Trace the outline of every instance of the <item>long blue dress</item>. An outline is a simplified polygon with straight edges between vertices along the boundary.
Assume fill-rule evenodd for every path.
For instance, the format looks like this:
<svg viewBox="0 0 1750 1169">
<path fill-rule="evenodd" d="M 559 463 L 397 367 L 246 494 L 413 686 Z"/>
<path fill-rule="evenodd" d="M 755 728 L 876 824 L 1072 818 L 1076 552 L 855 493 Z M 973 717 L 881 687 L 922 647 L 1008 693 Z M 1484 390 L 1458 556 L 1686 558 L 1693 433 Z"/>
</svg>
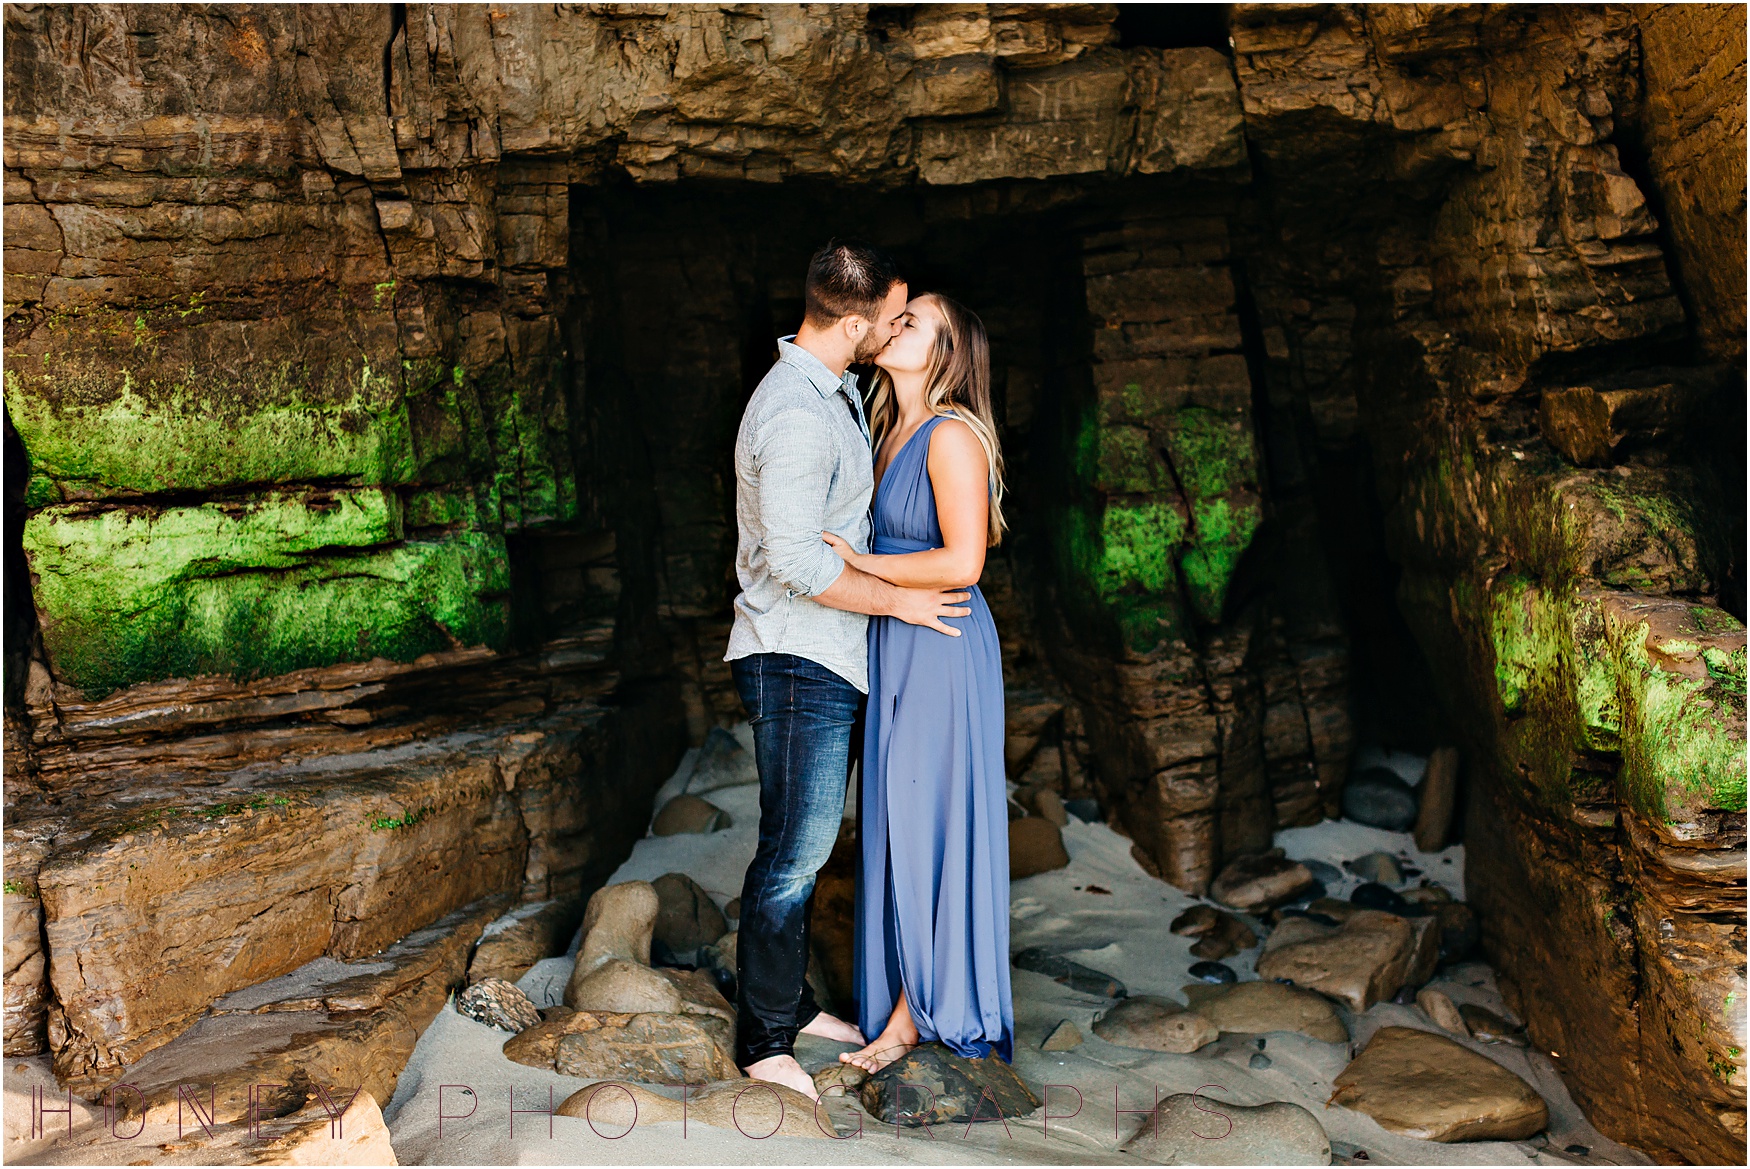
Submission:
<svg viewBox="0 0 1750 1169">
<path fill-rule="evenodd" d="M 872 1040 L 885 1026 L 902 986 L 922 1042 L 938 1040 L 962 1056 L 980 1058 L 993 1053 L 1012 1063 L 1014 1026 L 1010 984 L 1008 822 L 1004 759 L 1004 696 L 999 641 L 987 603 L 974 585 L 967 616 L 945 619 L 963 630 L 960 638 L 879 615 L 869 623 L 869 700 L 859 790 L 861 871 L 856 903 L 854 981 L 861 1030 Z M 875 493 L 873 552 L 906 553 L 944 546 L 926 463 L 931 435 L 943 419 L 939 415 L 918 428 L 891 460 Z"/>
</svg>

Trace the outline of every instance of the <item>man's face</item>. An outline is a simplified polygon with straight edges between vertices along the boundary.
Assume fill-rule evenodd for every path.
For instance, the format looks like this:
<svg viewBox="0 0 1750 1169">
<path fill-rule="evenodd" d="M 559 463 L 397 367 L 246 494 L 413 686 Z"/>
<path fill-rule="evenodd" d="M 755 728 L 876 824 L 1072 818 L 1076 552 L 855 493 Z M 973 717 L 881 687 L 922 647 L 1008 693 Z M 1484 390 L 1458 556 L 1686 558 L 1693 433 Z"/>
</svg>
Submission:
<svg viewBox="0 0 1750 1169">
<path fill-rule="evenodd" d="M 898 282 L 890 289 L 878 313 L 876 323 L 867 323 L 867 329 L 858 339 L 852 361 L 859 363 L 869 362 L 898 334 L 903 325 L 908 297 L 908 286 L 903 282 Z"/>
</svg>

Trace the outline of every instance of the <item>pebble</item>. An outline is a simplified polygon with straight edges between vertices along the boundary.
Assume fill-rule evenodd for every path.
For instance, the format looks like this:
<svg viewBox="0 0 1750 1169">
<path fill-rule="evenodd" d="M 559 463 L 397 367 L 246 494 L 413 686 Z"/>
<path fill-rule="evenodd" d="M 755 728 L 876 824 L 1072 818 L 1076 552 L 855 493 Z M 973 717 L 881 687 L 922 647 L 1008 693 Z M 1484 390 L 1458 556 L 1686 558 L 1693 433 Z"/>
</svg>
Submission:
<svg viewBox="0 0 1750 1169">
<path fill-rule="evenodd" d="M 1341 883 L 1343 879 L 1343 872 L 1335 865 L 1322 860 L 1312 859 L 1304 859 L 1299 862 L 1309 870 L 1316 879 L 1327 886 Z"/>
<path fill-rule="evenodd" d="M 1346 862 L 1344 868 L 1367 882 L 1396 886 L 1404 882 L 1404 874 L 1397 859 L 1386 853 L 1376 851 Z"/>
<path fill-rule="evenodd" d="M 1305 866 L 1286 858 L 1279 848 L 1268 852 L 1237 857 L 1225 865 L 1210 885 L 1210 899 L 1230 908 L 1248 912 L 1257 912 L 1295 901 L 1318 884 Z"/>
<path fill-rule="evenodd" d="M 1438 989 L 1424 988 L 1416 996 L 1416 1003 L 1435 1024 L 1452 1033 L 1469 1038 L 1470 1031 L 1459 1010 L 1448 995 Z"/>
<path fill-rule="evenodd" d="M 1082 797 L 1065 801 L 1063 806 L 1067 812 L 1085 822 L 1092 823 L 1101 823 L 1103 819 L 1098 801 L 1092 798 Z"/>
<path fill-rule="evenodd" d="M 1200 961 L 1190 966 L 1188 972 L 1190 976 L 1204 983 L 1221 984 L 1238 982 L 1237 973 L 1226 964 L 1214 961 Z"/>
<path fill-rule="evenodd" d="M 1512 1024 L 1493 1012 L 1479 1006 L 1464 1004 L 1459 1007 L 1459 1012 L 1474 1039 L 1484 1043 L 1504 1043 L 1518 1047 L 1527 1047 L 1527 1041 L 1522 1033 L 1523 1029 Z"/>
<path fill-rule="evenodd" d="M 1409 916 L 1419 912 L 1406 898 L 1384 885 L 1370 880 L 1355 889 L 1350 898 L 1351 903 L 1361 908 L 1374 909 L 1403 916 Z"/>
<path fill-rule="evenodd" d="M 1261 1053 L 1255 1053 L 1250 1056 L 1248 1066 L 1255 1070 L 1264 1070 L 1270 1068 L 1273 1063 L 1271 1058 Z"/>
<path fill-rule="evenodd" d="M 1068 865 L 1069 857 L 1063 843 L 1059 826 L 1040 816 L 1028 816 L 1010 820 L 1008 825 L 1009 845 L 1010 879 L 1017 880 L 1040 873 L 1062 868 Z"/>
<path fill-rule="evenodd" d="M 1219 1032 L 1215 1024 L 1201 1014 L 1187 1010 L 1171 1000 L 1154 996 L 1139 996 L 1125 999 L 1093 1021 L 1092 1030 L 1097 1036 L 1115 1045 L 1176 1054 L 1188 1054 L 1217 1039 Z"/>
<path fill-rule="evenodd" d="M 695 795 L 682 793 L 670 800 L 657 815 L 652 824 L 651 833 L 655 836 L 708 833 L 731 827 L 732 819 L 726 811 Z"/>
<path fill-rule="evenodd" d="M 514 984 L 500 978 L 488 978 L 469 986 L 456 997 L 455 1008 L 459 1014 L 498 1029 L 516 1034 L 542 1023 L 541 1014 L 524 992 Z"/>
<path fill-rule="evenodd" d="M 1363 770 L 1350 778 L 1342 791 L 1341 804 L 1343 817 L 1362 824 L 1398 832 L 1407 831 L 1416 821 L 1418 805 L 1415 789 L 1391 770 L 1383 767 L 1372 767 Z"/>
</svg>

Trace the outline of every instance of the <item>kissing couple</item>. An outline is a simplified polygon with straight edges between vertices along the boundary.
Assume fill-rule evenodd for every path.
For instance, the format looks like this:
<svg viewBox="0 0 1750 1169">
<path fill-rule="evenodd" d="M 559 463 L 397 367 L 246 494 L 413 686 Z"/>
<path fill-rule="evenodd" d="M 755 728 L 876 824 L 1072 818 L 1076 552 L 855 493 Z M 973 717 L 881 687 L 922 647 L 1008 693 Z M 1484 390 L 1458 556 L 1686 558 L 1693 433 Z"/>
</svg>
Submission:
<svg viewBox="0 0 1750 1169">
<path fill-rule="evenodd" d="M 834 240 L 813 255 L 805 281 L 805 316 L 746 405 L 735 445 L 738 597 L 726 656 L 754 734 L 761 809 L 757 848 L 742 887 L 737 950 L 736 1063 L 750 1076 L 819 1096 L 793 1054 L 798 1031 L 864 1046 L 838 1058 L 872 1073 L 921 1042 L 938 1041 L 962 1056 L 1013 1058 L 1013 1017 L 1009 971 L 1009 882 L 1002 667 L 997 632 L 978 584 L 987 551 L 1002 535 L 1002 461 L 992 414 L 987 336 L 978 317 L 935 292 L 912 297 L 890 256 L 864 243 Z M 854 962 L 855 1024 L 821 1011 L 806 981 L 811 893 L 838 836 L 853 757 L 860 761 Z M 849 365 L 874 364 L 867 407 Z"/>
</svg>

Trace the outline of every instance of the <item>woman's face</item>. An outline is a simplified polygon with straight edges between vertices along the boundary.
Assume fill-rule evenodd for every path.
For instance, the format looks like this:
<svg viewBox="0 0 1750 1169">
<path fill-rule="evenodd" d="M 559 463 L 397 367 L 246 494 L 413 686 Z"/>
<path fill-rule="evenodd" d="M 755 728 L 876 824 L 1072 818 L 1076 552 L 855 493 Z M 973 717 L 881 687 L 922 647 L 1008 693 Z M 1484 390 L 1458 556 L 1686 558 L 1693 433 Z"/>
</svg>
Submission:
<svg viewBox="0 0 1750 1169">
<path fill-rule="evenodd" d="M 927 370 L 938 329 L 944 327 L 941 311 L 929 297 L 920 296 L 908 302 L 899 333 L 875 356 L 874 364 L 891 372 L 922 372 Z"/>
</svg>

